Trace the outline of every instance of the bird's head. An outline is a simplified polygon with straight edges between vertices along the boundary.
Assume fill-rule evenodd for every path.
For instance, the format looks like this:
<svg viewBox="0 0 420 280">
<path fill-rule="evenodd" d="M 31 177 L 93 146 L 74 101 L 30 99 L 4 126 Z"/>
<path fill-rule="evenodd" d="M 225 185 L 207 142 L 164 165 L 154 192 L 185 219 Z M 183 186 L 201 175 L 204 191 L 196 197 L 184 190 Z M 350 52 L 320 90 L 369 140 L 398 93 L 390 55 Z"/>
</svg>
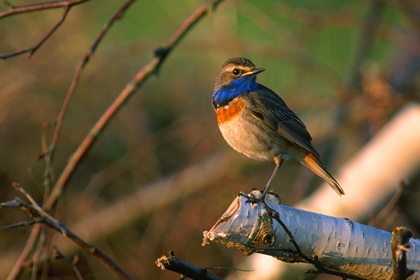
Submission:
<svg viewBox="0 0 420 280">
<path fill-rule="evenodd" d="M 236 58 L 232 58 L 228 60 L 223 64 L 221 69 L 215 80 L 214 91 L 215 92 L 219 90 L 223 87 L 227 88 L 231 85 L 236 85 L 252 83 L 256 83 L 255 80 L 256 79 L 255 75 L 264 71 L 264 68 L 257 68 L 250 60 L 245 58 L 238 57 Z"/>
</svg>

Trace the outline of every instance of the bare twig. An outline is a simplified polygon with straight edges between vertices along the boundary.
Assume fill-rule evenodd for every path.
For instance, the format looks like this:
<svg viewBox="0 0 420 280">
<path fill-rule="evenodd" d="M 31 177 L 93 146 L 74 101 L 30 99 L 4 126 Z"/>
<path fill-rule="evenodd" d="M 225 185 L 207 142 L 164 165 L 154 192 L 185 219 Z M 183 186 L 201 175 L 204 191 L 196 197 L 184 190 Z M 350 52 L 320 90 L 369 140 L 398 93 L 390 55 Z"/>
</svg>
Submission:
<svg viewBox="0 0 420 280">
<path fill-rule="evenodd" d="M 0 56 L 0 59 L 6 59 L 16 56 L 23 54 L 24 54 L 31 51 L 31 48 L 26 48 L 26 49 L 12 53 Z"/>
<path fill-rule="evenodd" d="M 13 6 L 9 3 L 4 1 L 9 8 L 7 10 L 0 12 L 0 18 L 3 18 L 8 16 L 17 14 L 21 13 L 30 12 L 47 9 L 66 7 L 72 6 L 80 4 L 90 0 L 69 0 L 65 1 L 56 1 L 40 3 L 33 4 L 20 6 Z"/>
<path fill-rule="evenodd" d="M 105 127 L 116 114 L 116 113 L 122 106 L 145 81 L 157 72 L 162 63 L 167 56 L 180 41 L 183 37 L 202 17 L 210 12 L 222 2 L 222 0 L 206 0 L 197 10 L 192 13 L 159 50 L 155 52 L 155 57 L 141 70 L 140 70 L 132 80 L 123 90 L 116 99 L 93 126 L 88 134 L 71 157 L 67 165 L 61 175 L 58 179 L 52 191 L 51 195 L 45 205 L 46 209 L 50 209 L 54 204 L 63 191 L 64 188 L 79 162 L 92 146 L 97 139 L 98 135 L 103 131 Z"/>
<path fill-rule="evenodd" d="M 70 5 L 65 7 L 64 12 L 61 18 L 45 36 L 34 46 L 20 51 L 5 55 L 0 56 L 0 59 L 6 59 L 23 54 L 29 52 L 29 56 L 28 57 L 32 56 L 47 39 L 59 28 L 64 21 L 69 11 L 72 6 Z"/>
<path fill-rule="evenodd" d="M 72 6 L 68 6 L 64 8 L 64 10 L 63 14 L 61 18 L 53 27 L 41 40 L 39 43 L 30 49 L 30 53 L 29 56 L 32 56 L 45 41 L 59 28 L 64 21 L 66 17 Z"/>
<path fill-rule="evenodd" d="M 15 264 L 12 270 L 9 274 L 7 278 L 7 280 L 9 280 L 16 279 L 18 276 L 23 267 L 25 262 L 28 258 L 32 250 L 33 246 L 36 242 L 36 240 L 38 240 L 41 228 L 41 224 L 37 223 L 38 224 L 35 224 L 32 230 L 30 235 L 27 240 L 24 249 L 21 254 L 19 258 Z"/>
<path fill-rule="evenodd" d="M 8 230 L 20 227 L 28 226 L 38 223 L 39 221 L 35 219 L 31 220 L 30 220 L 13 224 L 12 225 L 4 226 L 1 228 L 4 230 Z"/>
<path fill-rule="evenodd" d="M 73 271 L 76 275 L 76 276 L 79 280 L 83 280 L 83 277 L 80 271 L 78 266 L 79 260 L 78 255 L 74 256 L 73 260 L 72 260 L 60 252 L 57 247 L 54 246 L 55 251 L 54 254 L 54 258 L 57 259 L 55 260 L 62 259 L 69 263 Z"/>
<path fill-rule="evenodd" d="M 173 252 L 169 252 L 169 254 L 162 256 L 156 260 L 155 264 L 163 270 L 170 270 L 179 273 L 184 276 L 194 279 L 211 280 L 220 280 L 222 279 L 210 273 L 205 269 L 194 265 L 176 257 Z"/>
<path fill-rule="evenodd" d="M 45 275 L 44 273 L 48 270 L 44 269 L 46 268 L 47 263 L 41 261 L 47 253 L 47 247 L 45 246 L 46 242 L 46 234 L 45 229 L 41 230 L 41 231 L 36 243 L 33 244 L 34 248 L 34 252 L 32 257 L 29 263 L 27 261 L 26 264 L 28 268 L 30 264 L 31 265 L 32 265 L 31 275 L 31 279 L 35 280 L 36 279 L 40 269 L 41 267 L 42 269 L 41 275 Z M 36 218 L 37 222 L 43 223 L 41 218 Z M 22 190 L 19 191 L 23 192 Z"/>
<path fill-rule="evenodd" d="M 70 1 L 66 1 L 43 3 L 35 4 L 17 7 L 13 7 L 6 1 L 7 5 L 12 8 L 0 13 L 0 18 L 13 14 L 39 10 L 43 9 L 56 8 L 64 7 L 64 11 L 61 18 L 52 28 L 35 46 L 27 48 L 23 50 L 16 52 L 0 56 L 0 59 L 6 59 L 20 55 L 25 53 L 29 53 L 29 57 L 33 55 L 46 40 L 59 28 L 64 21 L 71 7 L 78 4 L 89 0 L 72 0 Z"/>
<path fill-rule="evenodd" d="M 70 239 L 77 244 L 82 248 L 96 257 L 106 264 L 110 268 L 122 279 L 131 279 L 131 277 L 110 258 L 96 247 L 86 242 L 80 238 L 75 234 L 65 227 L 60 221 L 53 217 L 48 213 L 38 204 L 35 201 L 25 189 L 18 184 L 14 183 L 14 187 L 23 194 L 24 194 L 31 204 L 26 203 L 22 200 L 18 198 L 12 201 L 0 204 L 0 207 L 12 207 L 19 208 L 25 211 L 33 218 L 37 220 L 37 222 L 44 224 L 49 227 L 59 232 L 64 236 Z"/>
<path fill-rule="evenodd" d="M 158 69 L 164 59 L 193 25 L 203 16 L 216 7 L 222 0 L 208 0 L 191 15 L 190 15 L 184 23 L 170 38 L 160 52 L 156 52 L 156 57 L 142 70 L 136 75 L 132 81 L 100 119 L 83 142 L 57 182 L 55 187 L 49 198 L 44 200 L 44 208 L 34 209 L 27 206 L 25 210 L 29 211 L 33 216 L 37 217 L 36 213 L 46 214 L 44 209 L 49 210 L 54 204 L 75 167 L 97 137 L 97 133 L 101 131 L 115 113 L 135 90 L 150 76 Z M 88 53 L 85 54 L 80 63 L 69 89 L 62 107 L 56 121 L 56 126 L 51 143 L 47 150 L 38 158 L 45 158 L 47 163 L 44 175 L 45 175 L 44 186 L 48 187 L 51 183 L 52 165 L 61 130 L 63 120 L 73 94 L 80 78 L 82 71 L 102 40 L 106 33 L 116 20 L 120 19 L 124 12 L 135 0 L 129 0 L 124 3 L 112 17 L 101 31 L 90 48 Z M 56 221 L 49 219 L 43 219 L 39 222 L 49 225 L 57 225 L 53 228 L 63 233 L 77 244 L 103 260 L 108 264 L 109 263 L 100 251 L 86 243 L 70 233 L 65 231 L 61 224 Z M 8 278 L 13 280 L 20 272 L 24 262 L 29 256 L 32 246 L 39 235 L 39 224 L 36 224 L 31 236 L 30 242 L 28 241 L 18 262 Z M 17 8 L 10 5 L 12 10 L 8 14 L 2 13 L 0 18 L 15 13 L 62 6 L 69 7 L 69 3 L 81 3 L 85 1 L 66 1 L 57 6 L 52 3 L 45 3 L 45 5 L 28 6 Z M 55 27 L 42 41 L 46 40 L 65 18 L 68 12 L 67 8 L 60 22 Z M 3 204 L 2 207 L 12 206 Z M 14 203 L 21 203 L 21 201 L 14 201 Z M 29 195 L 27 199 L 32 199 Z M 31 202 L 36 205 L 35 201 Z"/>
<path fill-rule="evenodd" d="M 404 181 L 401 181 L 401 182 L 398 189 L 397 189 L 392 197 L 388 202 L 382 209 L 381 211 L 371 218 L 368 224 L 369 225 L 374 227 L 378 227 L 379 222 L 384 222 L 386 218 L 388 218 L 393 215 L 390 215 L 391 211 L 395 209 L 396 206 L 404 192 L 409 188 L 408 183 Z"/>
<path fill-rule="evenodd" d="M 44 174 L 44 187 L 49 187 L 51 183 L 51 172 L 52 164 L 54 157 L 55 151 L 57 147 L 59 138 L 61 131 L 63 121 L 68 107 L 77 85 L 80 79 L 82 71 L 96 50 L 99 44 L 105 36 L 108 30 L 111 28 L 115 21 L 121 18 L 123 14 L 127 9 L 135 0 L 128 0 L 117 10 L 108 22 L 102 29 L 87 53 L 83 57 L 79 64 L 70 86 L 63 104 L 61 109 L 57 117 L 55 129 L 51 143 L 49 149 L 45 155 L 46 163 L 46 168 Z M 53 205 L 47 206 L 52 202 L 47 202 L 46 208 L 47 210 Z"/>
</svg>

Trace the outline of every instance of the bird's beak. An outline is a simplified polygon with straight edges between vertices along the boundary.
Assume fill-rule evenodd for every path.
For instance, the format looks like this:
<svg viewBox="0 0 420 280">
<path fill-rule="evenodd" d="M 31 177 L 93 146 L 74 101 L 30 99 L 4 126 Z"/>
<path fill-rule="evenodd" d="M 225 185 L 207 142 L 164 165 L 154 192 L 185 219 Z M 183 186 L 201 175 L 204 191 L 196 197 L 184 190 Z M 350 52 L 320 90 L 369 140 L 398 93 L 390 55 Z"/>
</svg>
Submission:
<svg viewBox="0 0 420 280">
<path fill-rule="evenodd" d="M 242 76 L 255 75 L 260 73 L 266 70 L 265 68 L 255 68 L 254 70 L 247 72 L 243 74 L 242 75 Z"/>
</svg>

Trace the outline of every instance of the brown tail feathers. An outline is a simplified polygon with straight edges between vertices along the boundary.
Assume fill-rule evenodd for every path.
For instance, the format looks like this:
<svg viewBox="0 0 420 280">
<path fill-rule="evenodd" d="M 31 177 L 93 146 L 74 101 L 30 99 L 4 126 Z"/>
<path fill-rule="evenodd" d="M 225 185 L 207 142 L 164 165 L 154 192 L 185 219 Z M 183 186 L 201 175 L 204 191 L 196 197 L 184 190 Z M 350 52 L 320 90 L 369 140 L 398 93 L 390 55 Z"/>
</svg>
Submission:
<svg viewBox="0 0 420 280">
<path fill-rule="evenodd" d="M 345 194 L 344 191 L 339 184 L 332 176 L 322 165 L 322 164 L 313 154 L 309 153 L 304 159 L 303 165 L 304 164 L 310 168 L 313 172 L 323 179 L 329 183 L 329 184 L 337 193 L 340 196 Z"/>
</svg>

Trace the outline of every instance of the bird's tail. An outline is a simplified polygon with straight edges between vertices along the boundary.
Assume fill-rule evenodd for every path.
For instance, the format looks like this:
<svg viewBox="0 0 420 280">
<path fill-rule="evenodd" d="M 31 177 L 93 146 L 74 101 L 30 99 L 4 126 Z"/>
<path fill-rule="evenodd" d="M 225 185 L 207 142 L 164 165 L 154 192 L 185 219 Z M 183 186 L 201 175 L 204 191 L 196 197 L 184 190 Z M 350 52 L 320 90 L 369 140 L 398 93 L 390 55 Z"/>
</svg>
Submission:
<svg viewBox="0 0 420 280">
<path fill-rule="evenodd" d="M 307 166 L 316 174 L 323 179 L 329 183 L 329 184 L 337 193 L 340 196 L 345 194 L 344 191 L 339 184 L 332 176 L 323 166 L 319 159 L 315 157 L 312 153 L 309 153 L 304 159 L 303 164 Z"/>
</svg>

